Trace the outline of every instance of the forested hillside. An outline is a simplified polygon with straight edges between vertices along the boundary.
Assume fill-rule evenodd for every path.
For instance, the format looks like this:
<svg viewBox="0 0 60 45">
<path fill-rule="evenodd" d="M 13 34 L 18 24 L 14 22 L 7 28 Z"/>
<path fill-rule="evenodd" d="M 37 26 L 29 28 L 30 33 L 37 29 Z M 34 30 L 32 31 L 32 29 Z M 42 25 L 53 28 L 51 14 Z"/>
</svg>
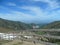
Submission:
<svg viewBox="0 0 60 45">
<path fill-rule="evenodd" d="M 24 29 L 22 30 L 27 29 L 31 29 L 32 28 L 31 25 L 21 22 L 17 21 L 13 21 L 2 19 L 0 17 L 0 27 L 10 29 L 19 30 Z"/>
<path fill-rule="evenodd" d="M 50 23 L 42 27 L 42 28 L 47 29 L 60 29 L 60 21 L 56 21 L 51 23 Z"/>
</svg>

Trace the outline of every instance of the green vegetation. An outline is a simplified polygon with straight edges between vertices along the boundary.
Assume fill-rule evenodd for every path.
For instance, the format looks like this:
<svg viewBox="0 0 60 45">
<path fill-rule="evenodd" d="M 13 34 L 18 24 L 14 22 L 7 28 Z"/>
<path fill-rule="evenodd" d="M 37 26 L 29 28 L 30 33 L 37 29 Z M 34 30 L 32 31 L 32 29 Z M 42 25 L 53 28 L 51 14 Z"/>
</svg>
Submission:
<svg viewBox="0 0 60 45">
<path fill-rule="evenodd" d="M 41 35 L 46 34 L 46 32 L 40 31 L 35 31 L 35 33 Z"/>
<path fill-rule="evenodd" d="M 58 45 L 60 45 L 60 42 L 57 42 Z"/>
<path fill-rule="evenodd" d="M 56 39 L 52 38 L 49 39 L 48 37 L 47 40 L 48 38 L 48 42 L 55 43 L 59 45 L 60 45 L 60 39 Z M 43 41 L 44 41 L 44 40 L 43 39 Z"/>
<path fill-rule="evenodd" d="M 0 45 L 1 45 L 5 43 L 11 42 L 12 41 L 4 40 L 0 40 Z"/>
<path fill-rule="evenodd" d="M 21 22 L 17 21 L 13 21 L 2 19 L 0 17 L 0 27 L 13 30 L 23 30 L 28 29 L 32 29 L 33 24 L 34 25 L 38 25 L 33 23 L 32 24 L 28 24 Z M 40 26 L 40 29 L 60 29 L 60 21 L 56 21 L 48 24 L 41 24 L 37 26 Z"/>
<path fill-rule="evenodd" d="M 60 32 L 53 31 L 55 32 L 47 32 L 51 35 L 58 36 L 60 36 Z"/>
<path fill-rule="evenodd" d="M 22 45 L 23 43 L 24 42 L 19 42 L 15 44 L 12 45 Z"/>
<path fill-rule="evenodd" d="M 31 25 L 24 23 L 17 21 L 11 21 L 3 19 L 0 18 L 0 27 L 8 29 L 18 30 L 22 30 L 23 28 L 23 30 L 27 29 L 31 29 L 32 28 Z"/>
<path fill-rule="evenodd" d="M 60 21 L 56 21 L 51 23 L 50 23 L 44 26 L 41 27 L 44 29 L 60 29 Z"/>
</svg>

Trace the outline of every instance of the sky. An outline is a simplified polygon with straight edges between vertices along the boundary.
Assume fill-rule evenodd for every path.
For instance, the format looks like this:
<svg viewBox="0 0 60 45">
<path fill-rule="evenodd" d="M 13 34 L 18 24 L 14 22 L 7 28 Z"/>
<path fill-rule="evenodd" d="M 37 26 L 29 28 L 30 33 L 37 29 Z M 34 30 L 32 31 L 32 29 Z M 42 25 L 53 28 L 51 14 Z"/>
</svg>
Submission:
<svg viewBox="0 0 60 45">
<path fill-rule="evenodd" d="M 8 20 L 19 21 L 29 23 L 47 23 L 55 21 L 60 20 L 60 0 L 0 0 L 0 18 L 7 19 Z"/>
</svg>

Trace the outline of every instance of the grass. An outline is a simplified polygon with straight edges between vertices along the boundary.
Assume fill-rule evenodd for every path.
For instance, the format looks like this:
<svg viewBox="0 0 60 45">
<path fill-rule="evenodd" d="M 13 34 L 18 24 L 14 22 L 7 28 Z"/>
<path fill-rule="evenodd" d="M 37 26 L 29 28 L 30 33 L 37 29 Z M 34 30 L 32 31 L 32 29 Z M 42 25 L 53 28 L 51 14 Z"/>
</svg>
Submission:
<svg viewBox="0 0 60 45">
<path fill-rule="evenodd" d="M 57 42 L 58 45 L 60 45 L 60 42 Z"/>
<path fill-rule="evenodd" d="M 0 45 L 2 45 L 2 44 L 10 42 L 11 41 L 5 40 L 0 40 Z"/>
<path fill-rule="evenodd" d="M 22 45 L 23 43 L 24 42 L 19 42 L 16 44 L 12 44 L 15 45 Z"/>
<path fill-rule="evenodd" d="M 0 27 L 0 32 L 9 32 L 14 30 L 11 29 Z"/>
<path fill-rule="evenodd" d="M 46 32 L 38 31 L 37 31 L 34 33 L 41 35 L 46 34 Z"/>
</svg>

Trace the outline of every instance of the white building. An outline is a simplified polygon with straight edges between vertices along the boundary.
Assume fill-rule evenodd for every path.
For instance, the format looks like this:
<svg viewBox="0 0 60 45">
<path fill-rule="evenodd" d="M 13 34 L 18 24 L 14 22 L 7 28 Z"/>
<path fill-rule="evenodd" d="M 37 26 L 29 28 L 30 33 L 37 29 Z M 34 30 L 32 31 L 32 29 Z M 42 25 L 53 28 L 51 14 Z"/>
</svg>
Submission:
<svg viewBox="0 0 60 45">
<path fill-rule="evenodd" d="M 17 37 L 17 36 L 13 34 L 1 33 L 0 34 L 0 38 L 6 40 L 12 40 Z"/>
<path fill-rule="evenodd" d="M 38 29 L 40 27 L 37 25 L 32 27 L 34 28 L 32 29 Z"/>
</svg>

